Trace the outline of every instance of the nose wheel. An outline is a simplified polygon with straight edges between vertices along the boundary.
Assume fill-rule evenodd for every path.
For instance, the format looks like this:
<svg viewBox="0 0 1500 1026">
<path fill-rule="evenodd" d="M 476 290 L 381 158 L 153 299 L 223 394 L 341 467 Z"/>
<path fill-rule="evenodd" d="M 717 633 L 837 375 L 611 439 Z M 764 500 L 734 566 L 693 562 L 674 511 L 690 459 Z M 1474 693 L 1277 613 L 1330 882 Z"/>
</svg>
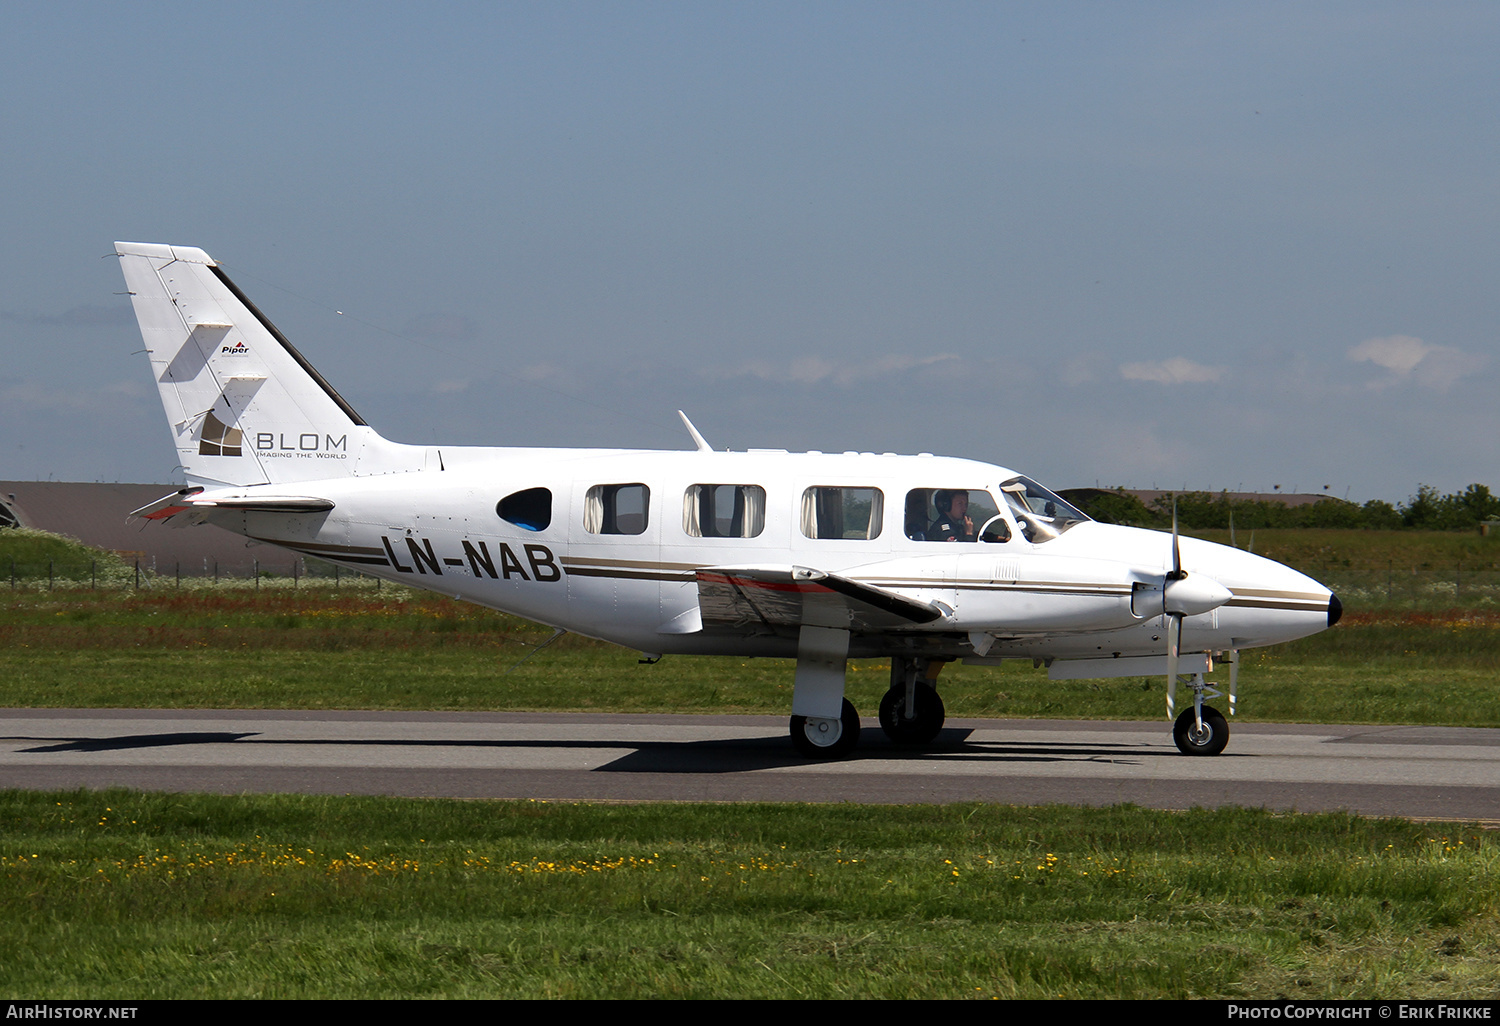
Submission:
<svg viewBox="0 0 1500 1026">
<path fill-rule="evenodd" d="M 1173 729 L 1173 739 L 1180 752 L 1186 755 L 1216 755 L 1223 751 L 1229 739 L 1229 731 L 1226 719 L 1218 710 L 1208 706 L 1201 706 L 1201 720 L 1197 709 L 1189 708 L 1176 718 Z"/>
</svg>

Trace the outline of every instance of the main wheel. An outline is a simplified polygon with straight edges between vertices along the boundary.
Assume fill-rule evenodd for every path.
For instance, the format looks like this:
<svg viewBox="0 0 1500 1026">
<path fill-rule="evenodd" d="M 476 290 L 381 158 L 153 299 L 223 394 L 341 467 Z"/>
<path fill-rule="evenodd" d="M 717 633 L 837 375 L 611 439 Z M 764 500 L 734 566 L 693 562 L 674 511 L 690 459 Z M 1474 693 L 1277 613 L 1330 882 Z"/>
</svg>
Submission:
<svg viewBox="0 0 1500 1026">
<path fill-rule="evenodd" d="M 1187 755 L 1217 755 L 1223 751 L 1229 738 L 1227 719 L 1217 710 L 1205 705 L 1202 709 L 1202 730 L 1197 727 L 1197 717 L 1192 707 L 1186 709 L 1174 722 L 1173 739 L 1180 752 Z"/>
<path fill-rule="evenodd" d="M 935 689 L 924 683 L 918 683 L 915 689 L 915 718 L 905 719 L 906 688 L 898 687 L 888 690 L 881 700 L 879 715 L 881 727 L 890 740 L 898 744 L 926 744 L 935 739 L 945 723 L 945 708 L 941 697 Z"/>
<path fill-rule="evenodd" d="M 838 720 L 791 716 L 789 732 L 794 748 L 801 754 L 810 758 L 827 759 L 841 758 L 849 754 L 857 744 L 860 728 L 857 711 L 848 699 L 843 699 L 841 716 Z"/>
</svg>

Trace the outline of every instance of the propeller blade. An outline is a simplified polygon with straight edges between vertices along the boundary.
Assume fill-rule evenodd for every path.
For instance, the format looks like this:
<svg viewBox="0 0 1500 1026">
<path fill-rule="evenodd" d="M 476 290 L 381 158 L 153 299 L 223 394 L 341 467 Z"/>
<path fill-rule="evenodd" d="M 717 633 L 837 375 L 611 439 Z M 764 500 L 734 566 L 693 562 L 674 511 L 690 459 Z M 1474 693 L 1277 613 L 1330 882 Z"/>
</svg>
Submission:
<svg viewBox="0 0 1500 1026">
<path fill-rule="evenodd" d="M 1167 684 L 1166 699 L 1168 720 L 1175 720 L 1175 695 L 1178 678 L 1181 630 L 1183 617 L 1180 613 L 1174 614 L 1168 607 L 1167 594 L 1171 584 L 1186 577 L 1182 570 L 1176 497 L 1174 494 L 1172 512 L 1172 569 L 1165 577 L 1163 584 L 1163 606 L 1167 632 Z"/>
<path fill-rule="evenodd" d="M 1175 719 L 1175 694 L 1178 677 L 1180 640 L 1181 635 L 1182 619 L 1180 615 L 1167 614 L 1166 618 L 1167 622 L 1167 715 L 1169 720 Z"/>
<path fill-rule="evenodd" d="M 1179 540 L 1178 520 L 1175 496 L 1173 506 L 1172 547 L 1172 569 L 1168 576 L 1168 580 L 1181 580 L 1187 576 L 1182 569 L 1182 565 Z"/>
</svg>

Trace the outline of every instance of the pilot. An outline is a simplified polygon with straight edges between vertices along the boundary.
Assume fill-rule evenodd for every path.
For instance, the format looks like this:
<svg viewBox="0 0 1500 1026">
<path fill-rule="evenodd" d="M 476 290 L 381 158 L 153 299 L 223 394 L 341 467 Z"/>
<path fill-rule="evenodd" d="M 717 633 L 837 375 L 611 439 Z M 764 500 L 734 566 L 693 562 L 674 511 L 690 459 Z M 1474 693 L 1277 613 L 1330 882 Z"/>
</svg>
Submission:
<svg viewBox="0 0 1500 1026">
<path fill-rule="evenodd" d="M 940 489 L 934 493 L 934 505 L 939 515 L 927 529 L 926 538 L 930 541 L 960 541 L 971 542 L 975 540 L 975 526 L 967 514 L 969 499 L 967 490 L 954 490 Z"/>
</svg>

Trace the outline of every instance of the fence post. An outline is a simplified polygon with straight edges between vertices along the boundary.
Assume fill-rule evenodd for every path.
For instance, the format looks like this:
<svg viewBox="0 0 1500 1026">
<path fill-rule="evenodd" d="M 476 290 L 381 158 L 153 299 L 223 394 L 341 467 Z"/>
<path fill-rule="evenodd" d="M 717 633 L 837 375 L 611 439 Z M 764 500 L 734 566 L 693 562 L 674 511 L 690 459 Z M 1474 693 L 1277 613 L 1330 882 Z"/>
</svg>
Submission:
<svg viewBox="0 0 1500 1026">
<path fill-rule="evenodd" d="M 340 583 L 340 566 L 335 563 L 335 577 L 336 591 L 339 587 Z"/>
<path fill-rule="evenodd" d="M 136 558 L 134 565 L 134 588 L 138 591 L 140 587 L 140 560 Z"/>
<path fill-rule="evenodd" d="M 258 592 L 260 589 L 260 580 L 258 559 L 253 561 L 254 565 L 255 590 Z"/>
<path fill-rule="evenodd" d="M 294 584 L 294 590 L 298 589 L 299 579 L 299 572 L 298 561 L 295 557 L 292 564 L 292 573 Z"/>
<path fill-rule="evenodd" d="M 181 570 L 180 559 L 176 561 L 175 569 L 176 587 L 180 591 L 181 581 Z"/>
<path fill-rule="evenodd" d="M 213 579 L 216 586 L 219 584 L 219 565 L 216 557 L 215 557 L 213 569 Z"/>
</svg>

